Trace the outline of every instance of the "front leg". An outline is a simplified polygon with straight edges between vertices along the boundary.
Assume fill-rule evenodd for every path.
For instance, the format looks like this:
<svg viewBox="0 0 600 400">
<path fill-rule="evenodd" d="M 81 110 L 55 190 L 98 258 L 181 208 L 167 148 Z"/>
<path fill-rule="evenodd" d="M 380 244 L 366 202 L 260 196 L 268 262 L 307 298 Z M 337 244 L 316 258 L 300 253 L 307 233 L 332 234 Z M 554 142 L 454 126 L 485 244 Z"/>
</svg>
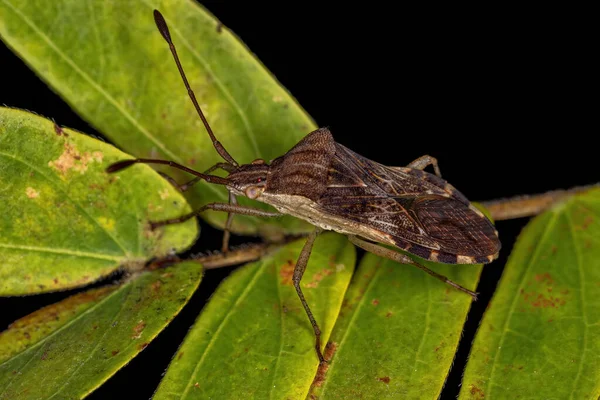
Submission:
<svg viewBox="0 0 600 400">
<path fill-rule="evenodd" d="M 234 204 L 220 203 L 210 203 L 190 213 L 177 218 L 154 222 L 150 222 L 151 228 L 152 229 L 162 226 L 179 223 L 183 222 L 198 215 L 204 211 L 209 210 L 222 211 L 234 214 L 238 214 L 245 215 L 263 217 L 279 217 L 283 215 L 282 213 L 265 211 L 261 209 Z"/>
<path fill-rule="evenodd" d="M 407 165 L 407 167 L 415 169 L 424 170 L 427 166 L 432 165 L 434 169 L 436 175 L 441 178 L 441 173 L 439 168 L 437 159 L 429 155 L 425 155 L 418 158 Z"/>
<path fill-rule="evenodd" d="M 224 230 L 222 243 L 222 247 L 221 249 L 222 253 L 227 253 L 229 249 L 230 230 L 232 222 L 234 215 L 233 213 L 229 212 L 227 218 Z M 229 191 L 229 205 L 237 205 L 237 199 L 233 193 Z"/>
</svg>

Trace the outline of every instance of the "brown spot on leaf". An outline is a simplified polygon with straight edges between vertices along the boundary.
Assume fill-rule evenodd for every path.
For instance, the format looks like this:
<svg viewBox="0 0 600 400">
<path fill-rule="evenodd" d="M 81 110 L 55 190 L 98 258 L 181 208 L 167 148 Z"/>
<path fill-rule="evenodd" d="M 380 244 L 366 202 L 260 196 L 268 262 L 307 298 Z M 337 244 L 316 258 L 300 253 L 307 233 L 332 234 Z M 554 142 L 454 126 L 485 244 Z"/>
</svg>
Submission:
<svg viewBox="0 0 600 400">
<path fill-rule="evenodd" d="M 327 361 L 327 362 L 320 363 L 315 377 L 311 386 L 314 387 L 320 387 L 323 383 L 331 361 L 334 355 L 337 350 L 338 344 L 335 342 L 328 342 L 325 348 L 324 357 Z"/>
<path fill-rule="evenodd" d="M 306 284 L 305 286 L 309 288 L 316 288 L 324 277 L 327 276 L 331 275 L 334 271 L 327 269 L 321 269 L 323 270 L 319 271 L 313 275 L 313 277 L 312 281 Z"/>
<path fill-rule="evenodd" d="M 385 316 L 386 318 L 390 318 L 393 314 L 393 313 L 388 311 Z"/>
<path fill-rule="evenodd" d="M 562 298 L 552 296 L 548 296 L 534 292 L 528 293 L 523 293 L 524 300 L 529 303 L 535 308 L 558 308 L 567 302 Z"/>
<path fill-rule="evenodd" d="M 470 393 L 476 398 L 479 399 L 484 399 L 485 397 L 483 390 L 478 387 L 474 385 L 470 385 L 469 388 Z"/>
<path fill-rule="evenodd" d="M 31 199 L 40 197 L 39 196 L 39 192 L 33 188 L 31 187 L 27 187 L 26 189 L 26 193 L 27 197 Z"/>
<path fill-rule="evenodd" d="M 216 32 L 220 34 L 221 32 L 222 34 L 223 28 L 223 23 L 219 21 L 216 26 Z"/>
<path fill-rule="evenodd" d="M 336 255 L 330 255 L 329 259 L 328 260 L 328 265 L 333 268 L 336 264 Z"/>
<path fill-rule="evenodd" d="M 195 388 L 199 388 L 199 384 L 197 381 L 194 385 Z"/>
<path fill-rule="evenodd" d="M 592 216 L 590 215 L 588 215 L 584 220 L 582 225 L 582 229 L 585 230 L 592 224 L 594 220 Z"/>
<path fill-rule="evenodd" d="M 293 284 L 292 279 L 295 266 L 295 262 L 292 260 L 287 260 L 286 262 L 280 269 L 279 275 L 280 275 L 282 285 L 291 285 Z"/>
<path fill-rule="evenodd" d="M 180 352 L 177 357 L 178 360 L 182 358 L 184 354 L 184 352 Z"/>
<path fill-rule="evenodd" d="M 141 344 L 138 346 L 139 351 L 140 350 L 141 351 L 145 349 L 149 344 L 148 342 L 145 342 Z"/>
<path fill-rule="evenodd" d="M 162 283 L 158 280 L 151 284 L 151 289 L 155 292 L 159 291 L 162 285 Z"/>
<path fill-rule="evenodd" d="M 65 142 L 63 152 L 58 159 L 48 162 L 48 166 L 55 169 L 64 175 L 71 169 L 82 174 L 86 172 L 90 162 L 102 162 L 103 157 L 103 153 L 98 151 L 92 153 L 88 152 L 80 153 L 76 147 L 72 143 Z"/>
<path fill-rule="evenodd" d="M 379 305 L 379 300 L 377 299 L 373 299 L 371 303 L 375 306 Z"/>
<path fill-rule="evenodd" d="M 378 380 L 384 382 L 385 384 L 389 384 L 390 380 L 391 379 L 387 376 L 382 377 L 378 378 Z"/>
<path fill-rule="evenodd" d="M 549 285 L 553 284 L 555 282 L 554 281 L 551 276 L 547 271 L 546 273 L 540 274 L 536 274 L 534 278 L 535 278 L 536 281 L 542 283 L 546 283 Z"/>
<path fill-rule="evenodd" d="M 48 349 L 46 349 L 43 353 L 41 357 L 41 360 L 46 360 L 48 356 Z"/>
<path fill-rule="evenodd" d="M 111 352 L 112 356 L 118 355 L 117 354 L 121 351 L 117 350 L 114 350 L 112 351 Z"/>
<path fill-rule="evenodd" d="M 133 335 L 130 337 L 133 339 L 138 339 L 140 338 L 142 333 L 146 326 L 146 323 L 142 320 L 140 320 L 137 325 L 133 328 Z"/>
</svg>

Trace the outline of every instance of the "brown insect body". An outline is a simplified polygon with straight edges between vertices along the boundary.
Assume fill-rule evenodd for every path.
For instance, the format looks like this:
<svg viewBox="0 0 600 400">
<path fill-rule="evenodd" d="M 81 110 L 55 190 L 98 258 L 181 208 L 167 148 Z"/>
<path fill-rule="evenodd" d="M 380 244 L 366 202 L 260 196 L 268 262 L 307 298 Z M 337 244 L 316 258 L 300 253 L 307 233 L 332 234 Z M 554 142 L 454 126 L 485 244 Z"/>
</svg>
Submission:
<svg viewBox="0 0 600 400">
<path fill-rule="evenodd" d="M 370 160 L 335 142 L 329 130 L 324 128 L 311 132 L 284 155 L 275 159 L 269 164 L 260 159 L 240 166 L 216 138 L 202 111 L 185 75 L 166 23 L 161 13 L 155 10 L 154 15 L 157 27 L 168 44 L 190 98 L 217 152 L 225 161 L 216 164 L 203 173 L 171 161 L 152 159 L 130 159 L 117 162 L 107 167 L 107 172 L 114 173 L 137 163 L 168 165 L 195 175 L 195 179 L 183 185 L 176 184 L 182 191 L 201 180 L 215 184 L 225 185 L 229 191 L 229 203 L 209 203 L 190 213 L 176 218 L 149 222 L 152 229 L 185 221 L 209 209 L 228 213 L 223 239 L 223 253 L 228 250 L 229 232 L 234 214 L 268 217 L 291 215 L 306 220 L 317 227 L 309 236 L 295 265 L 292 281 L 315 333 L 315 349 L 320 362 L 325 362 L 321 349 L 321 331 L 300 286 L 315 240 L 321 230 L 332 230 L 348 235 L 350 241 L 358 247 L 385 258 L 416 266 L 434 277 L 475 298 L 477 294 L 402 254 L 376 243 L 391 245 L 425 259 L 450 264 L 488 263 L 497 257 L 500 246 L 497 233 L 490 221 L 460 193 L 440 177 L 437 161 L 428 155 L 411 162 L 408 167 L 388 167 Z M 276 208 L 279 212 L 271 212 L 237 204 L 236 195 L 240 195 L 266 203 Z M 209 174 L 217 168 L 229 172 L 227 178 Z M 436 175 L 422 171 L 427 165 L 433 165 Z"/>
<path fill-rule="evenodd" d="M 284 155 L 272 161 L 270 165 L 261 160 L 239 167 L 228 176 L 228 189 L 239 195 L 243 195 L 271 205 L 284 214 L 292 215 L 305 220 L 318 227 L 394 246 L 426 259 L 444 263 L 457 264 L 489 263 L 497 257 L 500 246 L 496 231 L 490 221 L 459 192 L 441 178 L 421 170 L 405 167 L 388 167 L 370 160 L 335 142 L 329 130 L 322 128 L 309 134 Z"/>
</svg>

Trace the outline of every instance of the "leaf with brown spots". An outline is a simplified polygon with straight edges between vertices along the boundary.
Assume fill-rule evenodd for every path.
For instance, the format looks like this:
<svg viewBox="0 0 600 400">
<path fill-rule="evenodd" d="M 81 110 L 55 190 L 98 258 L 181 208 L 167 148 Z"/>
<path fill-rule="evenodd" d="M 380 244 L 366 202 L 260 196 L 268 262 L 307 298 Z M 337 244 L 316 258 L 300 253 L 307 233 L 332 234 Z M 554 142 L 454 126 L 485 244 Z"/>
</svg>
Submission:
<svg viewBox="0 0 600 400">
<path fill-rule="evenodd" d="M 598 285 L 600 281 L 600 189 L 594 189 L 572 197 L 532 220 L 520 235 L 508 262 L 497 290 L 478 330 L 464 375 L 460 399 L 562 398 L 581 399 L 597 399 L 600 395 L 600 297 Z M 596 245 L 587 246 L 588 240 Z"/>
<path fill-rule="evenodd" d="M 52 121 L 24 111 L 0 107 L 0 180 L 3 186 L 0 196 L 3 211 L 0 215 L 0 295 L 20 295 L 61 290 L 85 285 L 108 275 L 120 268 L 137 269 L 150 259 L 170 252 L 174 249 L 183 250 L 194 242 L 198 229 L 194 220 L 153 232 L 148 230 L 148 220 L 157 220 L 182 214 L 190 209 L 185 200 L 172 186 L 150 168 L 138 165 L 115 178 L 104 171 L 109 162 L 129 157 L 110 145 L 66 128 L 61 129 L 69 135 L 57 135 Z M 166 192 L 170 201 L 162 201 Z"/>
<path fill-rule="evenodd" d="M 439 397 L 456 352 L 466 316 L 470 306 L 470 297 L 460 292 L 448 289 L 444 284 L 415 268 L 379 258 L 368 253 L 362 260 L 344 299 L 344 303 L 330 339 L 337 344 L 334 356 L 327 368 L 321 371 L 309 393 L 316 399 L 360 398 L 367 399 L 434 399 Z M 455 266 L 427 263 L 428 267 L 471 289 L 476 285 L 481 268 L 478 264 L 461 269 Z"/>
<path fill-rule="evenodd" d="M 182 263 L 168 269 L 170 276 L 164 278 L 164 270 L 143 273 L 135 279 L 131 279 L 121 284 L 93 290 L 75 295 L 38 311 L 13 323 L 8 329 L 0 334 L 0 398 L 83 398 L 125 365 L 152 341 L 179 312 L 197 288 L 201 278 L 201 267 L 196 263 Z M 155 296 L 152 286 L 158 280 L 162 281 L 161 296 Z"/>
<path fill-rule="evenodd" d="M 298 240 L 279 249 L 259 261 L 238 269 L 219 287 L 187 336 L 176 357 L 172 361 L 155 395 L 154 399 L 173 398 L 244 398 L 248 397 L 260 399 L 304 399 L 317 372 L 319 362 L 314 349 L 314 333 L 293 286 L 288 284 L 288 273 L 281 273 L 293 267 L 305 240 Z M 340 309 L 344 293 L 349 283 L 355 261 L 355 250 L 345 237 L 334 233 L 327 233 L 317 237 L 302 285 L 305 296 L 322 330 L 324 341 L 328 338 Z M 310 285 L 310 279 L 318 274 L 322 276 L 317 286 Z M 345 266 L 338 269 L 328 267 L 332 254 L 336 265 Z M 331 274 L 321 274 L 323 269 L 331 269 Z M 325 353 L 331 355 L 331 346 Z M 201 382 L 196 388 L 194 382 Z"/>
<path fill-rule="evenodd" d="M 170 1 L 151 4 L 141 1 L 117 1 L 109 3 L 54 0 L 50 8 L 46 0 L 0 1 L 0 37 L 85 120 L 121 148 L 137 157 L 168 159 L 201 171 L 222 160 L 214 149 L 185 91 L 177 68 L 170 55 L 168 47 L 157 30 L 152 15 L 153 8 L 159 8 L 170 26 L 184 69 L 210 124 L 221 142 L 238 162 L 248 163 L 257 158 L 271 160 L 283 154 L 317 126 L 291 96 L 235 35 L 223 26 L 195 1 Z M 233 232 L 279 237 L 283 233 L 310 231 L 312 226 L 302 220 L 290 217 L 267 219 L 238 215 L 233 221 Z M 62 173 L 81 173 L 96 162 L 92 153 L 65 147 L 58 157 L 52 158 L 53 168 Z M 201 182 L 184 193 L 194 208 L 213 202 L 228 202 L 227 192 L 223 188 Z M 201 214 L 214 225 L 224 226 L 226 214 L 213 212 Z M 160 168 L 182 183 L 190 177 L 176 170 Z M 70 131 L 53 124 L 51 133 L 59 138 Z M 241 199 L 241 203 L 267 208 L 264 204 Z M 170 204 L 172 198 L 165 198 L 155 204 Z M 57 30 L 57 14 L 60 22 Z"/>
</svg>

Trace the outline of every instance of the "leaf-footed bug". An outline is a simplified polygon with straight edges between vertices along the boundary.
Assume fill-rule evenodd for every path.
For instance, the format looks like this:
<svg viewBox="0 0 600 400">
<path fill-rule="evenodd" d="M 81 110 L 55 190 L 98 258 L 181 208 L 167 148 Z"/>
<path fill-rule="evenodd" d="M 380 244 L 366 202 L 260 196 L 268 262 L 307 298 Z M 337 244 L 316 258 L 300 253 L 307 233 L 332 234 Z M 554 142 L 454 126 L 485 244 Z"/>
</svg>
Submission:
<svg viewBox="0 0 600 400">
<path fill-rule="evenodd" d="M 165 164 L 197 176 L 185 188 L 201 180 L 226 186 L 229 193 L 229 203 L 210 203 L 189 214 L 176 218 L 151 223 L 152 228 L 183 222 L 207 210 L 223 211 L 228 213 L 223 240 L 223 251 L 227 250 L 231 223 L 234 214 L 271 217 L 287 214 L 306 220 L 317 227 L 308 237 L 296 263 L 293 275 L 293 284 L 314 330 L 316 342 L 315 347 L 320 363 L 325 361 L 321 350 L 320 329 L 305 299 L 300 285 L 315 239 L 322 230 L 333 230 L 348 236 L 350 241 L 359 247 L 380 256 L 418 267 L 431 275 L 476 299 L 476 293 L 467 289 L 413 260 L 406 255 L 382 246 L 377 243 L 389 245 L 431 261 L 450 264 L 465 264 L 488 263 L 496 258 L 500 249 L 498 235 L 491 222 L 459 192 L 442 179 L 436 158 L 422 156 L 405 167 L 388 167 L 370 160 L 335 142 L 328 129 L 322 128 L 310 133 L 285 154 L 268 163 L 264 160 L 258 159 L 249 164 L 239 165 L 216 138 L 199 105 L 184 72 L 163 16 L 155 9 L 154 16 L 157 27 L 169 46 L 191 100 L 206 129 L 217 152 L 225 160 L 202 173 L 171 161 L 152 159 L 134 159 L 117 162 L 107 168 L 107 172 L 113 173 L 137 163 Z M 237 204 L 236 196 L 244 196 L 273 206 L 279 212 L 270 212 Z M 209 174 L 216 169 L 222 169 L 229 173 L 225 178 Z M 423 171 L 429 165 L 433 166 L 436 175 Z"/>
</svg>

